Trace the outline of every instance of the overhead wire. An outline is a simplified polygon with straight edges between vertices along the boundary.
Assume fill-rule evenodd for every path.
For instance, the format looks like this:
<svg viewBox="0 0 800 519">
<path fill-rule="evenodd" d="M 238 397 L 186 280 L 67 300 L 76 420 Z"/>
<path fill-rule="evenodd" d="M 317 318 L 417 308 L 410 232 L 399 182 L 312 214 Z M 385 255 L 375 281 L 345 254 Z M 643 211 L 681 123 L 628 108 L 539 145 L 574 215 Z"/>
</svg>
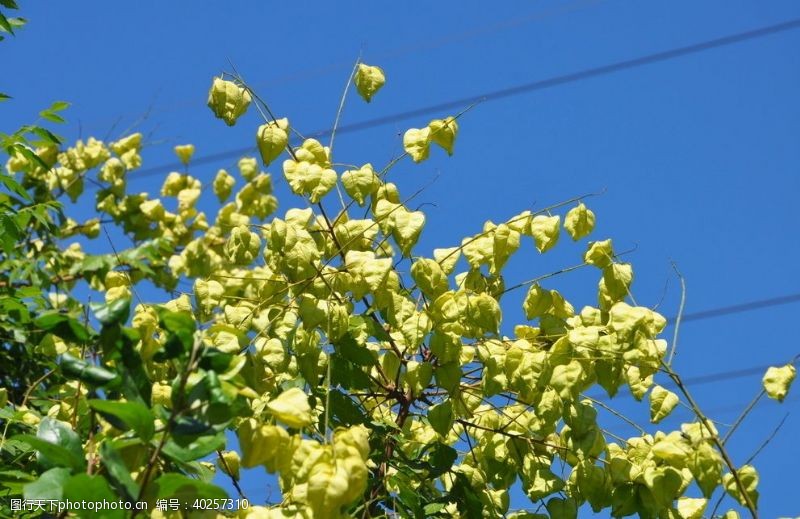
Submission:
<svg viewBox="0 0 800 519">
<path fill-rule="evenodd" d="M 371 60 L 385 62 L 426 51 L 430 51 L 456 43 L 467 41 L 566 14 L 573 13 L 602 2 L 605 0 L 576 0 L 549 7 L 482 25 L 472 27 L 462 31 L 455 31 L 438 37 L 418 39 L 411 43 L 398 46 L 376 53 L 370 53 Z M 271 87 L 305 81 L 321 77 L 338 70 L 346 70 L 352 67 L 352 59 L 332 62 L 319 66 L 307 67 L 297 71 L 263 81 L 254 82 L 251 86 L 255 88 Z M 204 100 L 194 99 L 157 107 L 157 112 L 178 112 L 195 106 Z M 151 108 L 147 112 L 151 112 L 155 109 Z"/>
<path fill-rule="evenodd" d="M 513 86 L 422 107 L 415 109 L 343 125 L 336 129 L 337 133 L 351 133 L 468 105 L 480 102 L 488 102 L 520 95 L 531 92 L 582 81 L 702 52 L 768 36 L 800 28 L 800 18 L 795 18 L 784 22 L 724 36 L 693 44 L 687 45 L 565 74 L 524 83 Z M 255 151 L 255 146 L 247 146 L 196 157 L 191 160 L 193 165 L 209 164 L 243 155 Z M 183 166 L 178 161 L 132 172 L 129 177 L 140 178 L 157 175 Z M 309 134 L 313 138 L 330 136 L 332 127 Z"/>
</svg>

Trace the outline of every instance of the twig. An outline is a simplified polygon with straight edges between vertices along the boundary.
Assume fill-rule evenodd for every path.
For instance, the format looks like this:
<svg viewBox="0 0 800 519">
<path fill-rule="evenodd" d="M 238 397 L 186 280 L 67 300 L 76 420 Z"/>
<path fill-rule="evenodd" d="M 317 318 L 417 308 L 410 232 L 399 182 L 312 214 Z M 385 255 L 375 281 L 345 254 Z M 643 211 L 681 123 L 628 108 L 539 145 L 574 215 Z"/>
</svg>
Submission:
<svg viewBox="0 0 800 519">
<path fill-rule="evenodd" d="M 708 418 L 704 415 L 679 376 L 666 364 L 662 361 L 662 366 L 684 396 L 691 407 L 694 413 L 707 430 L 712 440 L 729 470 L 744 501 L 747 508 L 754 519 L 758 519 L 758 514 L 757 509 L 741 479 L 731 458 L 725 447 Z"/>
<path fill-rule="evenodd" d="M 786 421 L 790 413 L 786 413 L 782 419 L 770 435 L 759 447 L 745 462 L 745 464 L 751 463 L 757 456 L 775 437 Z"/>
<path fill-rule="evenodd" d="M 766 390 L 762 387 L 758 394 L 743 411 L 732 425 L 722 440 L 723 444 L 727 442 L 734 432 L 741 424 L 749 413 L 752 411 L 755 406 L 766 393 Z M 796 354 L 790 361 L 789 364 L 794 365 L 800 357 L 800 354 Z"/>
<path fill-rule="evenodd" d="M 673 260 L 671 263 L 674 270 L 679 279 L 681 286 L 681 298 L 678 312 L 675 323 L 672 346 L 668 357 L 667 364 L 671 367 L 676 352 L 681 321 L 684 311 L 686 295 L 686 286 L 684 278 L 678 269 L 676 264 Z"/>
<path fill-rule="evenodd" d="M 361 61 L 361 56 L 360 53 L 348 78 L 347 82 L 341 97 L 331 134 L 329 142 L 329 160 L 332 161 L 335 137 L 343 112 L 348 92 L 356 74 L 359 65 Z"/>
<path fill-rule="evenodd" d="M 237 478 L 233 475 L 229 466 L 223 455 L 221 450 L 218 449 L 216 452 L 219 460 L 223 466 L 224 470 L 229 477 L 233 485 L 240 497 L 244 500 L 248 499 L 247 498 L 240 486 Z"/>
</svg>

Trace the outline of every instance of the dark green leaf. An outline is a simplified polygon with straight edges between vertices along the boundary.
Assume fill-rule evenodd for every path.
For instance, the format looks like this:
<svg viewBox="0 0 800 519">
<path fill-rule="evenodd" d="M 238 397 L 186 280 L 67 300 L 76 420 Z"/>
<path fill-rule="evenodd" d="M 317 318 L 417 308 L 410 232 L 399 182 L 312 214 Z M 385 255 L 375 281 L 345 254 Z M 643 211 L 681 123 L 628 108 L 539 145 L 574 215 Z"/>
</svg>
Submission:
<svg viewBox="0 0 800 519">
<path fill-rule="evenodd" d="M 118 501 L 119 497 L 113 492 L 104 478 L 100 476 L 92 476 L 85 474 L 78 474 L 68 479 L 64 484 L 64 499 L 73 502 L 87 501 L 96 502 L 107 502 Z M 73 511 L 79 517 L 100 517 L 113 519 L 126 517 L 124 510 L 114 509 L 104 510 L 98 513 L 96 510 L 82 509 Z"/>
<path fill-rule="evenodd" d="M 207 348 L 203 353 L 199 365 L 203 369 L 218 373 L 224 373 L 229 368 L 233 355 L 214 348 Z"/>
<path fill-rule="evenodd" d="M 63 314 L 58 311 L 54 310 L 41 313 L 34 321 L 34 326 L 44 331 L 47 331 L 66 340 L 83 343 L 89 340 L 90 336 L 89 332 L 84 325 L 74 318 L 68 315 Z"/>
<path fill-rule="evenodd" d="M 0 14 L 0 30 L 2 30 L 11 34 L 13 34 L 13 30 L 12 26 L 6 17 L 1 13 Z"/>
<path fill-rule="evenodd" d="M 213 431 L 212 427 L 207 423 L 195 418 L 187 417 L 180 417 L 175 421 L 175 425 L 172 430 L 174 436 L 176 441 L 180 441 L 183 440 L 183 444 L 188 444 L 198 437 Z"/>
<path fill-rule="evenodd" d="M 122 324 L 127 321 L 129 315 L 130 305 L 130 298 L 121 298 L 106 304 L 92 304 L 91 307 L 95 316 L 102 324 L 107 325 L 118 323 Z"/>
<path fill-rule="evenodd" d="M 377 362 L 372 353 L 365 347 L 358 344 L 350 334 L 345 334 L 335 345 L 336 349 L 347 359 L 356 364 L 362 366 L 372 366 Z"/>
<path fill-rule="evenodd" d="M 63 374 L 68 377 L 80 380 L 94 386 L 102 386 L 116 379 L 117 374 L 106 369 L 77 358 L 66 353 L 61 356 L 60 368 Z"/>
<path fill-rule="evenodd" d="M 339 352 L 331 356 L 331 380 L 334 385 L 339 385 L 347 389 L 368 389 L 371 384 L 369 377 L 363 370 L 344 357 Z"/>
<path fill-rule="evenodd" d="M 57 145 L 63 143 L 63 139 L 44 128 L 38 127 L 32 128 L 32 132 L 43 139 L 46 143 L 53 144 Z"/>
<path fill-rule="evenodd" d="M 141 403 L 133 401 L 123 402 L 118 401 L 100 400 L 95 399 L 87 401 L 91 407 L 99 412 L 114 426 L 123 430 L 133 429 L 142 440 L 146 442 L 150 440 L 154 433 L 154 418 L 148 407 Z"/>
<path fill-rule="evenodd" d="M 134 481 L 127 466 L 125 464 L 121 456 L 108 440 L 101 444 L 99 451 L 100 458 L 108 473 L 109 478 L 116 487 L 123 492 L 128 500 L 135 500 L 138 496 L 140 489 L 139 485 Z"/>
<path fill-rule="evenodd" d="M 27 500 L 52 500 L 61 501 L 63 497 L 63 487 L 65 483 L 70 476 L 70 470 L 66 468 L 53 468 L 41 474 L 37 480 L 25 485 L 23 489 L 23 497 Z"/>
<path fill-rule="evenodd" d="M 45 163 L 36 153 L 22 143 L 12 143 L 7 150 L 9 155 L 13 155 L 17 153 L 21 155 L 29 161 L 35 163 L 41 167 L 46 171 L 50 169 L 50 166 Z"/>
<path fill-rule="evenodd" d="M 40 462 L 47 467 L 59 466 L 66 467 L 76 471 L 82 470 L 85 462 L 82 453 L 79 455 L 72 449 L 39 437 L 31 435 L 18 435 L 13 438 L 28 445 L 33 449 L 37 451 Z M 79 442 L 77 447 L 80 448 Z"/>
<path fill-rule="evenodd" d="M 30 201 L 32 200 L 30 196 L 26 190 L 12 177 L 3 173 L 0 173 L 0 180 L 8 189 L 22 198 L 23 200 Z"/>
<path fill-rule="evenodd" d="M 479 497 L 464 474 L 456 472 L 455 474 L 454 483 L 451 488 L 449 495 L 451 502 L 455 502 L 459 511 L 468 519 L 482 519 L 483 515 L 482 513 L 483 507 Z"/>
<path fill-rule="evenodd" d="M 218 433 L 214 435 L 202 436 L 193 441 L 186 446 L 182 446 L 171 440 L 166 443 L 163 450 L 164 454 L 173 459 L 183 462 L 190 462 L 204 457 L 216 451 L 225 447 L 226 441 L 224 433 Z"/>
<path fill-rule="evenodd" d="M 428 456 L 428 460 L 430 467 L 429 477 L 436 478 L 450 470 L 457 457 L 457 451 L 450 446 L 440 443 L 436 443 Z"/>
<path fill-rule="evenodd" d="M 345 426 L 349 426 L 368 423 L 368 419 L 361 408 L 354 399 L 338 390 L 332 389 L 329 396 L 330 402 L 330 408 L 331 414 L 338 423 Z"/>
<path fill-rule="evenodd" d="M 159 318 L 162 325 L 169 331 L 179 336 L 184 343 L 185 348 L 190 348 L 192 344 L 192 335 L 196 328 L 196 323 L 191 313 L 184 311 L 173 312 L 168 310 L 160 309 L 159 314 Z"/>
<path fill-rule="evenodd" d="M 161 326 L 170 332 L 165 343 L 163 348 L 155 355 L 154 359 L 159 362 L 186 355 L 188 355 L 193 346 L 194 340 L 193 336 L 196 324 L 192 315 L 188 312 L 173 312 L 161 308 L 159 311 L 159 318 Z"/>
<path fill-rule="evenodd" d="M 2 5 L 10 9 L 19 9 L 18 5 L 16 4 L 15 0 L 0 0 L 0 5 Z"/>
</svg>

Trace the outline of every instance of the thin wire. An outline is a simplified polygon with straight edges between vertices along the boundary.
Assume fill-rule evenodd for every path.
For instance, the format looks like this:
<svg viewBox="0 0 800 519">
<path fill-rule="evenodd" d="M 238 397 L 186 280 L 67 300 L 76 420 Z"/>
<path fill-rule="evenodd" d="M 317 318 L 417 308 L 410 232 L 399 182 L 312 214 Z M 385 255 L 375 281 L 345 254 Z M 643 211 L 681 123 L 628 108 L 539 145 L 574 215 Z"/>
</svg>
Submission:
<svg viewBox="0 0 800 519">
<path fill-rule="evenodd" d="M 433 50 L 460 42 L 467 41 L 555 17 L 576 12 L 600 3 L 605 0 L 577 0 L 559 6 L 535 11 L 523 16 L 519 16 L 445 35 L 438 39 L 416 40 L 412 43 L 392 48 L 382 52 L 370 54 L 370 61 L 381 63 L 411 55 Z M 325 76 L 333 72 L 351 67 L 353 61 L 340 61 L 306 68 L 264 81 L 260 81 L 250 84 L 254 89 L 258 89 L 302 82 Z M 183 111 L 205 102 L 204 98 L 194 99 L 157 107 L 158 113 L 169 112 L 174 113 Z M 152 105 L 147 111 L 152 111 Z"/>
<path fill-rule="evenodd" d="M 727 315 L 752 311 L 752 310 L 800 302 L 800 293 L 795 293 L 782 296 L 760 300 L 753 301 L 734 305 L 685 314 L 681 317 L 681 321 L 683 322 L 707 319 Z M 668 318 L 668 323 L 675 323 L 677 316 Z"/>
<path fill-rule="evenodd" d="M 341 126 L 337 129 L 337 133 L 349 133 L 380 126 L 433 113 L 461 107 L 480 101 L 487 102 L 506 98 L 611 74 L 710 50 L 776 34 L 800 27 L 800 17 L 781 23 L 763 27 L 668 50 L 548 78 L 454 100 Z M 248 146 L 193 158 L 192 165 L 208 164 L 253 152 L 254 146 Z M 161 166 L 132 172 L 130 177 L 143 177 L 155 175 L 180 167 L 179 161 Z M 325 137 L 331 134 L 332 128 L 313 133 L 312 137 Z"/>
</svg>

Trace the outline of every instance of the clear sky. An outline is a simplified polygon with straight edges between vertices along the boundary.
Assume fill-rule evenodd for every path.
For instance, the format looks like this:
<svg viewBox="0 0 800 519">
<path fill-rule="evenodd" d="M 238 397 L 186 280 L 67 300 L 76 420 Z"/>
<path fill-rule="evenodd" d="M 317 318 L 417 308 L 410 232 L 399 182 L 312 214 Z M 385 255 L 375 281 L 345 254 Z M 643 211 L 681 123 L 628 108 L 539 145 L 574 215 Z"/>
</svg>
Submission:
<svg viewBox="0 0 800 519">
<path fill-rule="evenodd" d="M 4 69 L 0 89 L 16 99 L 0 106 L 3 131 L 31 122 L 37 112 L 58 98 L 72 102 L 62 134 L 69 138 L 117 136 L 132 124 L 148 136 L 144 168 L 158 167 L 151 176 L 131 177 L 129 189 L 156 192 L 174 160 L 172 145 L 192 142 L 200 157 L 252 145 L 258 120 L 253 113 L 232 129 L 213 117 L 204 104 L 212 76 L 230 68 L 229 58 L 276 112 L 306 134 L 331 126 L 345 81 L 356 57 L 385 68 L 388 83 L 369 106 L 353 96 L 347 104 L 343 124 L 350 124 L 596 67 L 800 18 L 800 3 L 784 0 L 635 2 L 623 0 L 390 3 L 339 2 L 21 2 L 30 25 L 0 46 Z M 436 179 L 416 201 L 427 204 L 428 222 L 417 250 L 427 255 L 433 247 L 455 245 L 489 219 L 499 221 L 528 208 L 539 208 L 590 192 L 605 192 L 586 201 L 599 218 L 595 239 L 612 237 L 618 250 L 636 248 L 627 258 L 635 266 L 634 294 L 639 304 L 657 305 L 666 316 L 676 314 L 680 292 L 669 262 L 675 260 L 688 283 L 687 313 L 800 292 L 797 198 L 800 193 L 800 28 L 667 60 L 482 103 L 463 117 L 454 157 L 435 152 L 422 166 L 403 161 L 390 176 L 407 195 Z M 794 325 L 800 303 L 685 323 L 675 366 L 689 378 L 768 364 L 783 364 L 800 350 Z M 798 396 L 784 402 L 764 401 L 730 443 L 734 459 L 741 464 L 790 411 L 784 427 L 757 459 L 763 517 L 800 516 L 795 475 L 800 458 Z M 452 108 L 339 135 L 336 148 L 337 161 L 384 165 L 401 150 L 402 131 L 461 110 Z M 760 389 L 760 374 L 691 386 L 702 406 L 721 423 L 730 423 Z M 509 284 L 578 263 L 584 244 L 573 245 L 566 240 L 549 255 L 522 254 L 507 268 Z M 546 286 L 560 289 L 578 307 L 594 302 L 598 272 L 587 269 L 552 279 Z M 243 485 L 252 502 L 264 501 L 270 479 L 260 470 L 248 472 Z M 233 168 L 237 158 L 231 157 L 192 168 L 191 173 L 208 183 L 219 167 Z M 505 299 L 504 329 L 523 319 L 518 305 L 523 293 Z M 283 211 L 294 203 L 278 167 L 271 168 Z M 640 420 L 647 420 L 623 395 L 611 403 Z M 690 415 L 680 409 L 664 426 L 676 427 Z M 620 423 L 609 422 L 621 434 L 635 434 Z M 75 208 L 79 215 L 90 217 L 90 208 Z"/>
</svg>

